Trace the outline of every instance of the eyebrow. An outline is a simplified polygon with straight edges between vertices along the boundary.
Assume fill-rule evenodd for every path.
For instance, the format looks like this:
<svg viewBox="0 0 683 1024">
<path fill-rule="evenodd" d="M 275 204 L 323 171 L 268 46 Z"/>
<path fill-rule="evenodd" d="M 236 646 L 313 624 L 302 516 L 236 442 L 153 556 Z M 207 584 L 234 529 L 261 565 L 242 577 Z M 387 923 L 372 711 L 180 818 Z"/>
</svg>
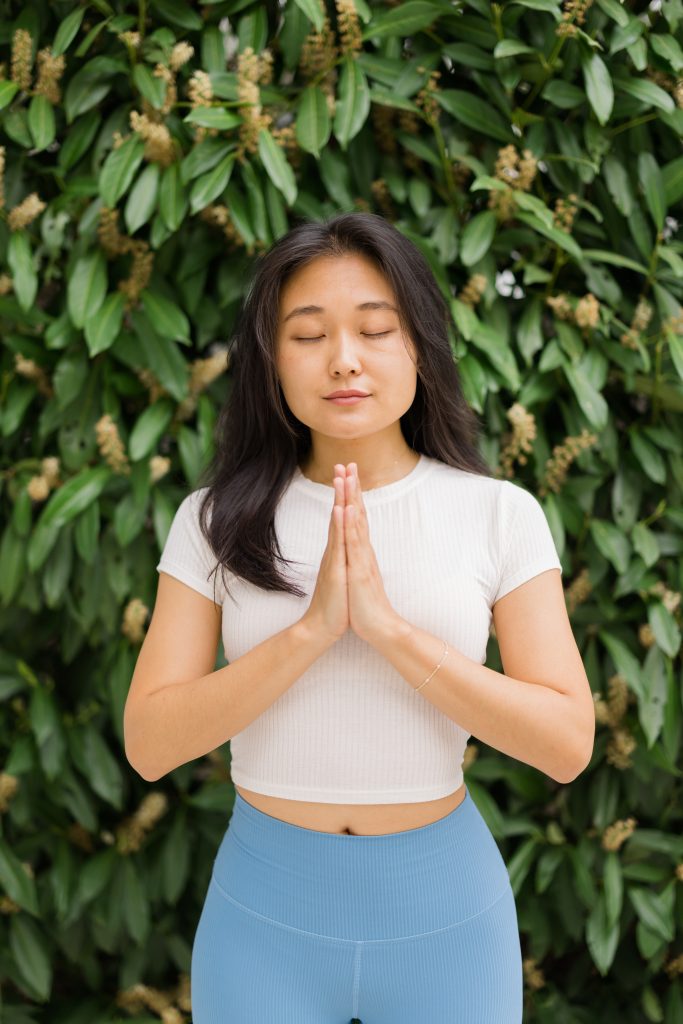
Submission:
<svg viewBox="0 0 683 1024">
<path fill-rule="evenodd" d="M 283 324 L 295 317 L 300 316 L 325 312 L 323 307 L 315 305 L 297 306 L 286 315 L 282 322 Z M 383 300 L 379 301 L 368 301 L 356 306 L 356 310 L 372 310 L 381 309 L 390 310 L 399 313 L 395 306 L 388 302 Z"/>
</svg>

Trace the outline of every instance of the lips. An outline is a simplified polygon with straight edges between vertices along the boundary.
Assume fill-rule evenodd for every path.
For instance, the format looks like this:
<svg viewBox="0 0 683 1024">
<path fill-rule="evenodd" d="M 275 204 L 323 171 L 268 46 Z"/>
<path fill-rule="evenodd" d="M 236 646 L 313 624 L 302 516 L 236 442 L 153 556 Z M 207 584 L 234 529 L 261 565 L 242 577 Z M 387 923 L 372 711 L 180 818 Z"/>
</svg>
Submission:
<svg viewBox="0 0 683 1024">
<path fill-rule="evenodd" d="M 325 396 L 328 399 L 339 398 L 362 397 L 368 397 L 368 393 L 352 389 L 353 390 L 338 391 Z"/>
</svg>

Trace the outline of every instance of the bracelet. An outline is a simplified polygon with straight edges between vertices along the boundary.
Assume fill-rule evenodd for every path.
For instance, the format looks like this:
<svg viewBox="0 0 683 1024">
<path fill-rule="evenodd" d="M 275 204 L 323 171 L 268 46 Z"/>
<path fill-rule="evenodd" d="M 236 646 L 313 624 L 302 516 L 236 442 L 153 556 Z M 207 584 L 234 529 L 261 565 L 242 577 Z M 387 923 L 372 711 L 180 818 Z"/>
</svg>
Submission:
<svg viewBox="0 0 683 1024">
<path fill-rule="evenodd" d="M 414 688 L 417 693 L 428 683 L 444 662 L 449 650 L 447 642 L 444 641 L 444 653 L 440 662 L 428 677 L 424 681 L 420 686 Z"/>
</svg>

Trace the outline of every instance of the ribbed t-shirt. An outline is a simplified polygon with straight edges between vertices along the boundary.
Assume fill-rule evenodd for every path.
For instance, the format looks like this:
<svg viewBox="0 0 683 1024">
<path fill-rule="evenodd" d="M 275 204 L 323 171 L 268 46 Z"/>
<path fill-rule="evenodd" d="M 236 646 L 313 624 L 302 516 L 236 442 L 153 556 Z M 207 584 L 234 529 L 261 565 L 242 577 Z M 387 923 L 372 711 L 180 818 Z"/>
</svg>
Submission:
<svg viewBox="0 0 683 1024">
<path fill-rule="evenodd" d="M 423 696 L 377 650 L 349 629 L 272 704 L 230 740 L 231 776 L 235 784 L 264 794 L 297 800 L 352 804 L 417 802 L 438 799 L 455 791 L 463 782 L 462 762 L 470 734 Z M 544 570 L 562 567 L 543 508 L 535 496 L 519 484 L 458 469 L 423 454 L 412 470 L 400 480 L 363 492 L 370 535 L 388 599 L 401 617 L 436 636 L 472 660 L 484 664 L 495 601 Z M 327 539 L 335 488 L 307 479 L 297 467 L 275 509 L 275 527 L 283 556 L 296 560 L 291 566 L 277 565 L 307 593 L 305 597 L 265 591 L 225 570 L 234 604 L 221 581 L 221 570 L 208 579 L 217 561 L 199 529 L 198 508 L 204 488 L 189 493 L 177 509 L 156 570 L 172 575 L 213 601 L 221 604 L 223 649 L 229 663 L 301 618 L 310 602 Z"/>
</svg>

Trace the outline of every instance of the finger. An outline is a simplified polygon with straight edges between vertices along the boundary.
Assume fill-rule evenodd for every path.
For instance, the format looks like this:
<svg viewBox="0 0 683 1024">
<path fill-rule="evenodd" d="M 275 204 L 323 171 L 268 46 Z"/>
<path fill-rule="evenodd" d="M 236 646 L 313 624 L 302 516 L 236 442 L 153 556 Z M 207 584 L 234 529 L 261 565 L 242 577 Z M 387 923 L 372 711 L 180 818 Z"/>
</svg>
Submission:
<svg viewBox="0 0 683 1024">
<path fill-rule="evenodd" d="M 353 481 L 352 486 L 352 497 L 359 510 L 360 515 L 365 514 L 365 508 L 362 497 L 362 489 L 360 483 L 357 464 L 353 463 L 352 477 Z"/>
</svg>

